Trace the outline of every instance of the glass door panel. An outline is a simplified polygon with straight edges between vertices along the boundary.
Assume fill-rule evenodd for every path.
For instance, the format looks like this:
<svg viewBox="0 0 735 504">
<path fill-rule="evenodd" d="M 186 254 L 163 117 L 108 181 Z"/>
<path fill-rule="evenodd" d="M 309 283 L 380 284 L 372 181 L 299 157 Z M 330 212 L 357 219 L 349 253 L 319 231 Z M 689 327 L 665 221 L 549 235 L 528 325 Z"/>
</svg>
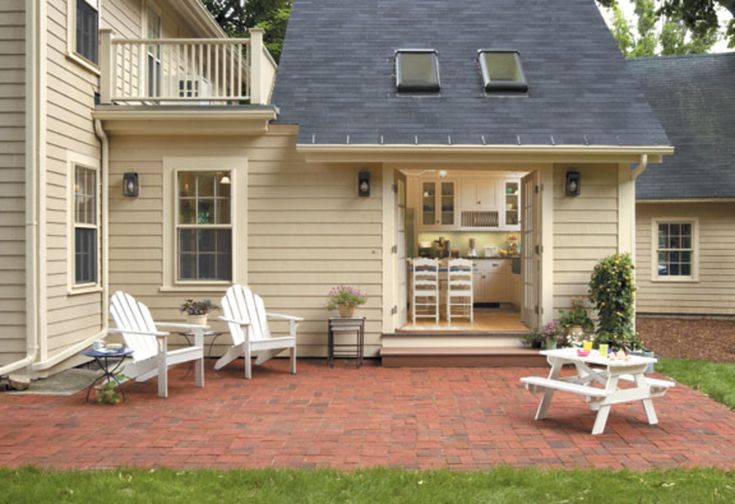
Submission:
<svg viewBox="0 0 735 504">
<path fill-rule="evenodd" d="M 430 226 L 436 224 L 436 184 L 433 182 L 424 182 L 422 185 L 422 221 L 423 225 Z"/>
</svg>

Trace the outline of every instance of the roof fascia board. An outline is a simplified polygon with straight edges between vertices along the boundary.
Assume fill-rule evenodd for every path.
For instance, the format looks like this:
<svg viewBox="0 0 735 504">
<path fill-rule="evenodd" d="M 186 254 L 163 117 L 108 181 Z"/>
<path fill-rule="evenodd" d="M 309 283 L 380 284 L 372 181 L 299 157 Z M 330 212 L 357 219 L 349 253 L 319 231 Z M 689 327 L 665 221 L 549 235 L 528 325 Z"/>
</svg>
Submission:
<svg viewBox="0 0 735 504">
<path fill-rule="evenodd" d="M 126 135 L 251 135 L 263 134 L 269 130 L 269 124 L 276 116 L 275 110 L 231 111 L 144 111 L 105 110 L 93 112 L 93 117 L 103 122 L 105 130 L 111 134 Z"/>
<path fill-rule="evenodd" d="M 673 147 L 667 146 L 559 146 L 533 145 L 518 146 L 496 145 L 479 146 L 471 145 L 420 145 L 319 145 L 297 144 L 297 150 L 305 155 L 309 162 L 372 162 L 395 163 L 430 163 L 445 162 L 482 163 L 488 161 L 488 156 L 492 156 L 493 162 L 514 162 L 519 163 L 544 162 L 638 163 L 642 155 L 647 154 L 649 158 L 649 163 L 661 163 L 663 155 L 673 154 Z"/>
</svg>

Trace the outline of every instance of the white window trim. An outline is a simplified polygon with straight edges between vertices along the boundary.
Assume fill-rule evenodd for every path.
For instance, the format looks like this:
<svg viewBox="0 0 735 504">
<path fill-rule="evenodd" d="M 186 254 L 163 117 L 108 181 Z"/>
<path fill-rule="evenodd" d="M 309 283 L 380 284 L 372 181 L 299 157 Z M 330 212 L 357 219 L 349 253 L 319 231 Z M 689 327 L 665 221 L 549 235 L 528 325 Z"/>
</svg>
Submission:
<svg viewBox="0 0 735 504">
<path fill-rule="evenodd" d="M 700 253 L 699 234 L 699 220 L 695 218 L 672 217 L 668 218 L 660 217 L 656 217 L 651 220 L 651 282 L 674 283 L 694 283 L 699 282 L 699 257 Z M 691 275 L 687 276 L 658 276 L 658 228 L 659 224 L 673 224 L 692 224 L 692 254 Z"/>
<path fill-rule="evenodd" d="M 163 157 L 163 177 L 164 204 L 163 221 L 164 225 L 163 254 L 163 284 L 159 290 L 163 292 L 194 292 L 198 291 L 215 292 L 223 292 L 233 283 L 247 284 L 247 185 L 248 159 L 239 157 L 207 157 L 195 158 Z M 231 218 L 232 240 L 232 281 L 179 281 L 177 277 L 176 214 L 178 208 L 177 185 L 177 176 L 180 171 L 229 171 L 231 182 Z"/>
<path fill-rule="evenodd" d="M 102 232 L 101 193 L 101 181 L 100 176 L 101 172 L 100 161 L 94 158 L 73 152 L 67 151 L 67 295 L 78 295 L 102 291 L 102 257 L 101 236 Z M 95 205 L 96 225 L 91 227 L 97 229 L 97 279 L 96 283 L 75 284 L 75 170 L 77 165 L 94 171 L 96 180 L 96 200 Z"/>
<path fill-rule="evenodd" d="M 66 58 L 96 75 L 101 75 L 99 65 L 87 59 L 76 52 L 76 0 L 67 0 L 67 39 Z M 97 0 L 98 21 L 98 25 L 101 29 L 101 24 L 103 4 L 103 0 Z"/>
</svg>

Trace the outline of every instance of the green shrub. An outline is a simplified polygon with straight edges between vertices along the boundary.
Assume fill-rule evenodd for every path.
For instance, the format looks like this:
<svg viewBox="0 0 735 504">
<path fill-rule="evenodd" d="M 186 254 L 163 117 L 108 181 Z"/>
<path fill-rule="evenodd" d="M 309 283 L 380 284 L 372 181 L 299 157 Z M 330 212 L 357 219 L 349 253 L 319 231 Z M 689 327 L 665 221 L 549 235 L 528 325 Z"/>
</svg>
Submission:
<svg viewBox="0 0 735 504">
<path fill-rule="evenodd" d="M 607 343 L 616 348 L 626 348 L 630 350 L 639 350 L 642 346 L 640 339 L 635 331 L 634 325 L 635 287 L 633 263 L 629 254 L 614 254 L 599 261 L 595 267 L 589 285 L 589 296 L 598 313 L 596 342 L 601 343 Z"/>
</svg>

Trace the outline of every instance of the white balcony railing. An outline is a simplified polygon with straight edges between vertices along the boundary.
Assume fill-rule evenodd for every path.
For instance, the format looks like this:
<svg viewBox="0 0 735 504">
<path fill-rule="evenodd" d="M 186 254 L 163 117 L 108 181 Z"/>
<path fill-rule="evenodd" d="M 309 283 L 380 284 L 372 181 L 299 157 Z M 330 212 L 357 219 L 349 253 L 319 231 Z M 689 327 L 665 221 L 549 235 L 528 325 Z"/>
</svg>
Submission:
<svg viewBox="0 0 735 504">
<path fill-rule="evenodd" d="M 101 40 L 101 104 L 153 104 L 157 105 L 188 104 L 213 105 L 217 104 L 268 103 L 276 69 L 275 64 L 263 45 L 263 30 L 253 29 L 250 39 L 114 39 L 110 30 L 103 30 Z"/>
</svg>

